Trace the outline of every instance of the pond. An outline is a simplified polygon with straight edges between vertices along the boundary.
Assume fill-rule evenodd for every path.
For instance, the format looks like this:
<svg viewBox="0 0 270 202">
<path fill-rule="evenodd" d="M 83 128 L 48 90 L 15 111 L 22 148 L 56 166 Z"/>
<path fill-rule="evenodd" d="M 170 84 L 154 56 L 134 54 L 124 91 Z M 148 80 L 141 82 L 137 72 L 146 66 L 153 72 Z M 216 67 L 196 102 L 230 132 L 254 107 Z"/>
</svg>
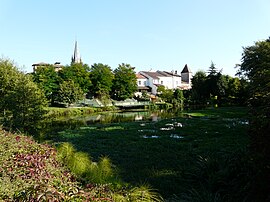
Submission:
<svg viewBox="0 0 270 202">
<path fill-rule="evenodd" d="M 159 121 L 163 119 L 174 117 L 181 117 L 185 116 L 181 111 L 175 110 L 171 110 L 167 111 L 163 110 L 149 111 L 141 110 L 143 111 L 130 111 L 110 112 L 106 112 L 93 114 L 84 116 L 72 117 L 64 117 L 58 118 L 48 119 L 42 123 L 39 127 L 41 132 L 40 133 L 41 139 L 50 139 L 52 135 L 61 131 L 68 129 L 74 129 L 79 128 L 85 126 L 98 125 L 114 123 L 137 122 L 155 122 Z"/>
<path fill-rule="evenodd" d="M 195 188 L 199 182 L 190 183 L 185 173 L 194 172 L 190 175 L 197 174 L 197 165 L 201 165 L 199 159 L 210 159 L 214 157 L 217 164 L 227 165 L 222 158 L 227 159 L 228 155 L 245 150 L 248 140 L 246 133 L 248 126 L 246 110 L 239 108 L 226 108 L 222 109 L 210 109 L 191 114 L 192 116 L 184 114 L 180 111 L 133 111 L 109 112 L 80 117 L 52 119 L 46 120 L 40 128 L 42 129 L 41 139 L 48 141 L 53 144 L 57 145 L 63 142 L 70 142 L 75 148 L 78 151 L 86 152 L 95 162 L 102 156 L 108 156 L 117 169 L 119 176 L 123 181 L 134 185 L 143 184 L 147 184 L 156 189 L 166 198 L 182 193 L 190 189 L 190 186 Z"/>
</svg>

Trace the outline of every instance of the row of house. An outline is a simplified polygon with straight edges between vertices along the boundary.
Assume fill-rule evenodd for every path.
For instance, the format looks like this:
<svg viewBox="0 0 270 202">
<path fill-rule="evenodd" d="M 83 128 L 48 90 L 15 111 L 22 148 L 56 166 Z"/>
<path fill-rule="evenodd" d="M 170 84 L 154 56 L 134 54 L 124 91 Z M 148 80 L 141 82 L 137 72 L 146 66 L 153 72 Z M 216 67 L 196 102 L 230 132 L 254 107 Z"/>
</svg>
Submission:
<svg viewBox="0 0 270 202">
<path fill-rule="evenodd" d="M 192 73 L 188 66 L 187 67 L 187 63 L 179 75 L 178 70 L 169 72 L 167 71 L 141 71 L 136 74 L 137 81 L 138 91 L 136 94 L 137 96 L 141 96 L 143 91 L 153 95 L 156 95 L 158 86 L 163 86 L 167 89 L 177 89 L 186 90 L 191 89 L 191 85 Z M 61 70 L 63 66 L 62 66 L 59 61 L 54 64 L 50 64 L 41 62 L 43 63 L 37 63 L 32 65 L 33 67 L 33 71 L 35 72 L 38 67 L 41 66 L 47 66 L 52 65 L 54 66 L 56 71 L 57 71 Z M 74 53 L 71 58 L 72 63 L 81 63 L 82 61 L 79 52 L 77 44 L 77 40 L 75 43 Z"/>
<path fill-rule="evenodd" d="M 179 75 L 177 71 L 170 71 L 172 72 L 164 71 L 141 71 L 136 74 L 137 80 L 138 91 L 137 95 L 140 95 L 140 93 L 145 92 L 152 93 L 150 94 L 156 95 L 157 93 L 157 89 L 159 86 L 163 86 L 167 89 L 177 89 L 186 90 L 191 89 L 191 85 L 192 73 L 188 66 L 187 67 L 187 63 Z"/>
</svg>

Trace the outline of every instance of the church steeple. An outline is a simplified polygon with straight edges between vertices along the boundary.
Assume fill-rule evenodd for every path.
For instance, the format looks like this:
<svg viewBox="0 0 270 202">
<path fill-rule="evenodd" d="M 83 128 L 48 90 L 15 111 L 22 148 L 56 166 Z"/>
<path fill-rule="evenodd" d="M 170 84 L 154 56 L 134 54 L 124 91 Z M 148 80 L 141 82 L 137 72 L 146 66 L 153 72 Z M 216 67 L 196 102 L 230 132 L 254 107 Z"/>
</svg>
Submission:
<svg viewBox="0 0 270 202">
<path fill-rule="evenodd" d="M 82 62 L 79 52 L 77 42 L 76 40 L 75 43 L 74 53 L 71 59 L 71 62 L 74 63 L 82 63 Z"/>
</svg>

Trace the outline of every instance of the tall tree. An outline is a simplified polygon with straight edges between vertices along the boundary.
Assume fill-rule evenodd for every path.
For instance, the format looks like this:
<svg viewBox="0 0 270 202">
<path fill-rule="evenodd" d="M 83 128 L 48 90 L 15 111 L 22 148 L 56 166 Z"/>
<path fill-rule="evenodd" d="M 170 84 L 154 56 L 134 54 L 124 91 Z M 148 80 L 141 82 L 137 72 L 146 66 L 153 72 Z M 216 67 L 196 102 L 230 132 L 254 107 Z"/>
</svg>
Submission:
<svg viewBox="0 0 270 202">
<path fill-rule="evenodd" d="M 45 112 L 44 107 L 47 106 L 47 102 L 45 96 L 43 92 L 32 79 L 30 75 L 26 75 L 18 70 L 14 63 L 9 60 L 5 59 L 0 59 L 0 94 L 1 98 L 0 103 L 0 111 L 2 115 L 4 123 L 3 124 L 14 129 L 18 129 L 26 131 L 30 128 L 34 127 L 35 124 L 42 119 Z"/>
<path fill-rule="evenodd" d="M 8 94 L 7 98 L 8 102 L 7 106 L 12 115 L 11 123 L 14 128 L 19 128 L 24 130 L 22 131 L 28 132 L 35 127 L 38 121 L 42 119 L 45 112 L 45 108 L 43 108 L 47 106 L 47 101 L 45 97 L 44 92 L 34 83 L 29 75 L 25 75 L 22 73 L 18 75 L 13 91 Z"/>
<path fill-rule="evenodd" d="M 206 84 L 208 92 L 207 91 L 209 98 L 216 97 L 217 95 L 218 100 L 222 100 L 220 99 L 225 95 L 226 81 L 225 76 L 224 78 L 222 74 L 220 69 L 220 71 L 219 72 L 212 61 L 211 64 L 209 68 L 207 77 Z"/>
<path fill-rule="evenodd" d="M 35 81 L 42 90 L 43 88 L 46 97 L 53 105 L 55 98 L 59 89 L 59 86 L 60 78 L 58 74 L 52 64 L 51 66 L 39 66 L 33 74 L 34 83 Z"/>
<path fill-rule="evenodd" d="M 270 37 L 269 39 L 262 41 L 255 42 L 254 45 L 243 48 L 242 61 L 241 66 L 240 64 L 239 74 L 245 76 L 249 79 L 250 83 L 250 95 L 249 104 L 251 108 L 251 112 L 250 129 L 249 131 L 251 139 L 251 145 L 252 151 L 258 154 L 262 158 L 256 158 L 259 159 L 258 164 L 262 165 L 259 169 L 255 185 L 255 196 L 258 197 L 253 200 L 256 201 L 265 201 L 270 199 L 270 193 L 269 195 L 270 185 L 269 183 L 270 179 L 270 131 L 270 70 Z"/>
<path fill-rule="evenodd" d="M 196 72 L 192 79 L 192 86 L 191 93 L 192 99 L 195 105 L 196 104 L 206 104 L 206 101 L 209 97 L 209 93 L 206 84 L 207 77 L 205 72 L 203 71 L 200 71 Z"/>
<path fill-rule="evenodd" d="M 59 72 L 62 79 L 66 81 L 71 80 L 75 81 L 73 82 L 77 84 L 78 84 L 85 94 L 86 93 L 87 93 L 91 85 L 90 76 L 90 69 L 88 65 L 87 64 L 79 63 L 73 63 L 69 66 L 66 66 Z"/>
<path fill-rule="evenodd" d="M 124 100 L 128 98 L 132 98 L 137 89 L 137 82 L 136 75 L 134 69 L 134 67 L 132 67 L 128 64 L 121 63 L 114 71 L 114 78 L 111 92 L 111 96 L 113 99 L 120 100 Z"/>
<path fill-rule="evenodd" d="M 208 72 L 210 76 L 215 75 L 217 75 L 218 72 L 217 68 L 216 68 L 214 63 L 213 62 L 212 60 L 211 63 L 211 64 L 209 68 Z"/>
<path fill-rule="evenodd" d="M 96 64 L 96 63 L 92 65 L 90 69 L 90 77 L 92 84 L 90 89 L 90 93 L 96 97 L 100 98 L 105 97 L 109 97 L 109 93 L 110 93 L 113 82 L 114 75 L 112 72 L 111 68 L 107 65 L 105 65 L 100 63 Z"/>
</svg>

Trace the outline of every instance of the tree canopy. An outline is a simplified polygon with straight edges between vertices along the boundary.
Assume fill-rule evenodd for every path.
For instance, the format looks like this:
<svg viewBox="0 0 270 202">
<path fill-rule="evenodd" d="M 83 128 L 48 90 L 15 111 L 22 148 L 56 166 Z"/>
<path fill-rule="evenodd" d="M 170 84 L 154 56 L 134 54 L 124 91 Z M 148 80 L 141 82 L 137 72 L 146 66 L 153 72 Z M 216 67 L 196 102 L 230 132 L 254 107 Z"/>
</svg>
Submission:
<svg viewBox="0 0 270 202">
<path fill-rule="evenodd" d="M 113 74 L 110 66 L 99 63 L 96 63 L 92 65 L 90 69 L 90 77 L 92 84 L 89 90 L 90 94 L 94 95 L 96 97 L 100 98 L 105 97 L 109 97 L 109 93 L 110 93 L 113 82 L 114 74 Z"/>
<path fill-rule="evenodd" d="M 121 63 L 114 71 L 114 77 L 111 94 L 111 97 L 117 100 L 124 100 L 128 98 L 132 98 L 134 93 L 137 89 L 137 81 L 135 72 L 133 67 L 132 67 L 128 64 Z"/>
<path fill-rule="evenodd" d="M 66 103 L 69 105 L 78 101 L 83 98 L 84 94 L 79 85 L 72 80 L 66 80 L 68 81 L 63 81 L 60 85 L 60 90 L 59 88 L 58 96 L 57 100 L 60 102 Z"/>
<path fill-rule="evenodd" d="M 84 93 L 87 93 L 91 85 L 90 74 L 90 69 L 88 65 L 87 64 L 79 63 L 72 63 L 71 65 L 67 66 L 66 66 L 59 72 L 62 79 L 67 81 L 68 80 L 72 80 L 80 86 Z"/>
<path fill-rule="evenodd" d="M 27 75 L 19 71 L 17 67 L 14 64 L 14 63 L 7 59 L 0 59 L 0 94 L 1 98 L 0 103 L 0 111 L 4 119 L 3 124 L 14 129 L 18 129 L 22 130 L 26 132 L 36 123 L 43 118 L 45 112 L 43 107 L 47 106 L 47 102 L 45 96 L 43 92 L 32 79 L 31 75 Z"/>
<path fill-rule="evenodd" d="M 247 77 L 250 82 L 249 89 L 249 106 L 251 107 L 250 128 L 249 132 L 251 139 L 251 148 L 253 153 L 257 154 L 255 164 L 260 165 L 258 169 L 260 171 L 256 177 L 254 184 L 255 195 L 254 201 L 265 201 L 270 198 L 269 193 L 270 187 L 269 183 L 270 179 L 270 146 L 269 148 L 270 142 L 270 93 L 270 37 L 269 39 L 262 41 L 255 42 L 254 46 L 243 47 L 242 62 L 240 65 L 239 74 Z"/>
<path fill-rule="evenodd" d="M 35 82 L 36 82 L 40 88 L 44 90 L 45 95 L 48 100 L 53 104 L 56 96 L 59 89 L 59 86 L 60 78 L 58 74 L 52 64 L 49 66 L 39 66 L 35 71 L 33 74 L 34 83 Z"/>
</svg>

